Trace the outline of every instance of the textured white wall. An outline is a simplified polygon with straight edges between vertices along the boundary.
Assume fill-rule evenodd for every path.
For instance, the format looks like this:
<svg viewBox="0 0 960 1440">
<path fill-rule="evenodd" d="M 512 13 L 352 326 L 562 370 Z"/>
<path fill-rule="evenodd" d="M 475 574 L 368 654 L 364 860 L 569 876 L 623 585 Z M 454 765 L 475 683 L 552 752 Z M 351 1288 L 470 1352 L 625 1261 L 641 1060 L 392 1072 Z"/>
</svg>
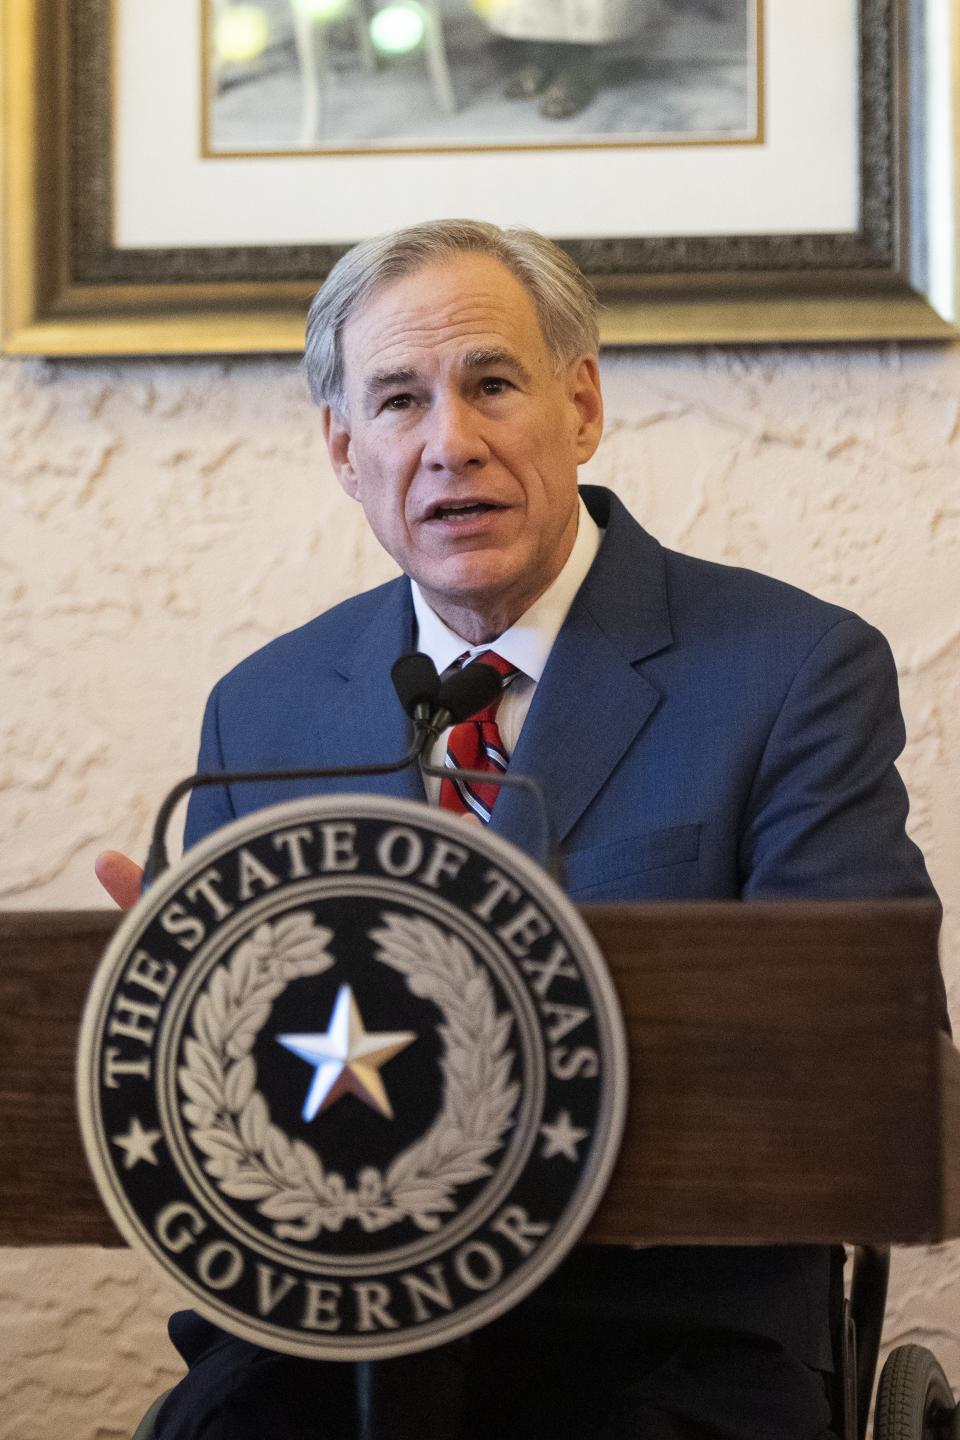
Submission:
<svg viewBox="0 0 960 1440">
<path fill-rule="evenodd" d="M 101 903 L 91 872 L 92 856 L 106 844 L 142 853 L 150 814 L 169 784 L 192 769 L 201 706 L 211 682 L 242 655 L 336 600 L 393 573 L 329 473 L 316 420 L 294 361 L 267 360 L 0 364 L 0 906 L 83 907 Z M 609 419 L 606 438 L 586 477 L 610 484 L 663 542 L 693 553 L 765 570 L 860 611 L 887 633 L 897 657 L 910 742 L 902 764 L 913 798 L 911 822 L 947 908 L 942 956 L 960 1022 L 960 349 L 883 346 L 862 348 L 697 350 L 611 355 L 604 363 Z M 127 1253 L 75 1250 L 0 1254 L 0 1437 L 84 1440 L 128 1435 L 136 1414 L 175 1371 L 160 1320 L 170 1302 L 161 1285 Z M 960 1382 L 960 1247 L 899 1256 L 887 1331 L 931 1342 Z"/>
</svg>

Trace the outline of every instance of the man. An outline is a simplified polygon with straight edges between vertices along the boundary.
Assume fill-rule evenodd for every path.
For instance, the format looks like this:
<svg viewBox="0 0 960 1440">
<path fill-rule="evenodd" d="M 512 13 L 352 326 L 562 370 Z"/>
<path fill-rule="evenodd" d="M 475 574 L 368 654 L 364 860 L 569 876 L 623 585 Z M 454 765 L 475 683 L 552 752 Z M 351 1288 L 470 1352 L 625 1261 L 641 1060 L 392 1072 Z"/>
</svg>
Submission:
<svg viewBox="0 0 960 1440">
<path fill-rule="evenodd" d="M 606 490 L 577 491 L 577 469 L 595 453 L 602 425 L 595 296 L 567 257 L 543 237 L 471 222 L 432 222 L 358 246 L 336 265 L 309 312 L 306 365 L 336 475 L 407 577 L 354 598 L 249 658 L 215 687 L 204 721 L 200 768 L 243 770 L 331 764 L 401 753 L 408 724 L 390 689 L 390 662 L 417 645 L 441 667 L 489 649 L 518 672 L 498 707 L 499 729 L 513 769 L 541 780 L 574 899 L 930 896 L 923 860 L 903 831 L 908 802 L 893 763 L 904 742 L 892 660 L 883 638 L 853 615 L 770 579 L 665 552 Z M 465 1372 L 473 1434 L 493 1440 L 612 1436 L 804 1440 L 829 1434 L 824 1372 L 830 1369 L 828 1251 L 806 1247 L 706 1250 L 580 1247 L 537 1294 L 454 1350 Z M 188 1316 L 173 1331 L 193 1368 L 160 1415 L 159 1437 L 347 1435 L 344 1368 L 269 1356 Z M 195 791 L 187 822 L 188 844 L 246 811 L 298 794 L 344 787 L 324 782 L 299 786 L 261 784 Z M 492 809 L 491 827 L 521 845 L 531 844 L 535 822 L 516 793 L 504 792 Z M 348 787 L 436 799 L 411 772 Z M 108 856 L 101 876 L 119 899 L 136 891 L 134 871 Z"/>
<path fill-rule="evenodd" d="M 538 109 L 546 118 L 563 119 L 579 113 L 592 101 L 597 91 L 601 45 L 625 40 L 640 31 L 659 8 L 655 0 L 491 0 L 477 7 L 493 32 L 507 38 L 516 52 L 517 67 L 506 82 L 505 93 L 511 99 L 540 97 Z"/>
</svg>

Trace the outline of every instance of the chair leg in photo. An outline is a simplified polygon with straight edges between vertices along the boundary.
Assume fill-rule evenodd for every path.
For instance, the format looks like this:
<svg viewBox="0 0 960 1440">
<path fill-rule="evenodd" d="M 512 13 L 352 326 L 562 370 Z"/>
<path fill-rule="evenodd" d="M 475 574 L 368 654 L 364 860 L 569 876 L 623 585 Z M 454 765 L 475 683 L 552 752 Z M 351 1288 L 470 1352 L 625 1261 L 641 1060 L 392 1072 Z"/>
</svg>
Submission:
<svg viewBox="0 0 960 1440">
<path fill-rule="evenodd" d="M 300 71 L 302 104 L 299 142 L 302 147 L 309 148 L 321 140 L 325 126 L 326 89 L 328 76 L 327 49 L 323 28 L 297 0 L 290 0 L 296 49 Z"/>
<path fill-rule="evenodd" d="M 442 19 L 439 5 L 436 0 L 427 0 L 425 7 L 428 19 L 425 38 L 426 62 L 438 108 L 447 114 L 454 114 L 457 108 L 449 70 L 443 36 Z"/>
<path fill-rule="evenodd" d="M 369 74 L 374 74 L 379 67 L 379 58 L 371 40 L 369 26 L 372 16 L 369 0 L 353 0 L 352 6 L 354 31 L 357 47 L 360 53 L 363 69 Z"/>
</svg>

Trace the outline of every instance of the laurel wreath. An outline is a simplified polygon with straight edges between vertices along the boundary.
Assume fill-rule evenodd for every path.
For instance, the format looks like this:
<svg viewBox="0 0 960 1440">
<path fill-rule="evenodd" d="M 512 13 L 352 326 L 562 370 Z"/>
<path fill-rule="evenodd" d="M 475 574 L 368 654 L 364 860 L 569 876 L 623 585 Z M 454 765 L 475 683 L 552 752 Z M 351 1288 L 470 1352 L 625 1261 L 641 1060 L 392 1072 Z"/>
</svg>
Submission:
<svg viewBox="0 0 960 1440">
<path fill-rule="evenodd" d="M 378 947 L 374 957 L 405 976 L 411 994 L 433 1001 L 441 1011 L 443 1104 L 430 1130 L 394 1159 L 384 1174 L 372 1166 L 360 1168 L 355 1189 L 338 1173 L 326 1171 L 315 1149 L 273 1124 L 267 1102 L 257 1088 L 256 1064 L 250 1052 L 277 998 L 294 979 L 323 973 L 336 962 L 327 948 L 334 935 L 307 912 L 292 912 L 273 924 L 263 922 L 212 975 L 194 1007 L 177 1080 L 185 1097 L 182 1109 L 193 1142 L 204 1155 L 203 1167 L 227 1196 L 252 1202 L 271 1223 L 276 1238 L 310 1242 L 324 1230 L 339 1231 L 347 1221 L 356 1221 L 365 1232 L 376 1232 L 407 1218 L 427 1233 L 440 1228 L 442 1215 L 455 1210 L 454 1189 L 492 1173 L 487 1161 L 509 1126 L 519 1087 L 509 1079 L 514 1056 L 506 1046 L 513 1020 L 510 1014 L 498 1015 L 492 984 L 464 943 L 429 920 L 384 911 L 380 926 L 369 934 Z"/>
</svg>

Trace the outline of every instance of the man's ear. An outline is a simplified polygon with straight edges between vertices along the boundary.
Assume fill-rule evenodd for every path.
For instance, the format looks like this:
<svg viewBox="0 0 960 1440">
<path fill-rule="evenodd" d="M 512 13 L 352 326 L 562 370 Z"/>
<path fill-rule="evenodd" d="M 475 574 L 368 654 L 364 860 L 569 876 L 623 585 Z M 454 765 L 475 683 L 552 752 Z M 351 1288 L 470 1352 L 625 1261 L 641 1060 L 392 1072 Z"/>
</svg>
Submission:
<svg viewBox="0 0 960 1440">
<path fill-rule="evenodd" d="M 576 432 L 577 464 L 583 464 L 593 456 L 599 444 L 603 427 L 603 405 L 600 382 L 598 357 L 594 354 L 587 354 L 572 362 L 568 370 L 568 395 L 576 413 Z"/>
<path fill-rule="evenodd" d="M 321 411 L 321 423 L 327 448 L 337 479 L 347 494 L 354 499 L 358 499 L 358 477 L 353 465 L 351 435 L 348 418 L 328 405 L 323 405 Z"/>
</svg>

